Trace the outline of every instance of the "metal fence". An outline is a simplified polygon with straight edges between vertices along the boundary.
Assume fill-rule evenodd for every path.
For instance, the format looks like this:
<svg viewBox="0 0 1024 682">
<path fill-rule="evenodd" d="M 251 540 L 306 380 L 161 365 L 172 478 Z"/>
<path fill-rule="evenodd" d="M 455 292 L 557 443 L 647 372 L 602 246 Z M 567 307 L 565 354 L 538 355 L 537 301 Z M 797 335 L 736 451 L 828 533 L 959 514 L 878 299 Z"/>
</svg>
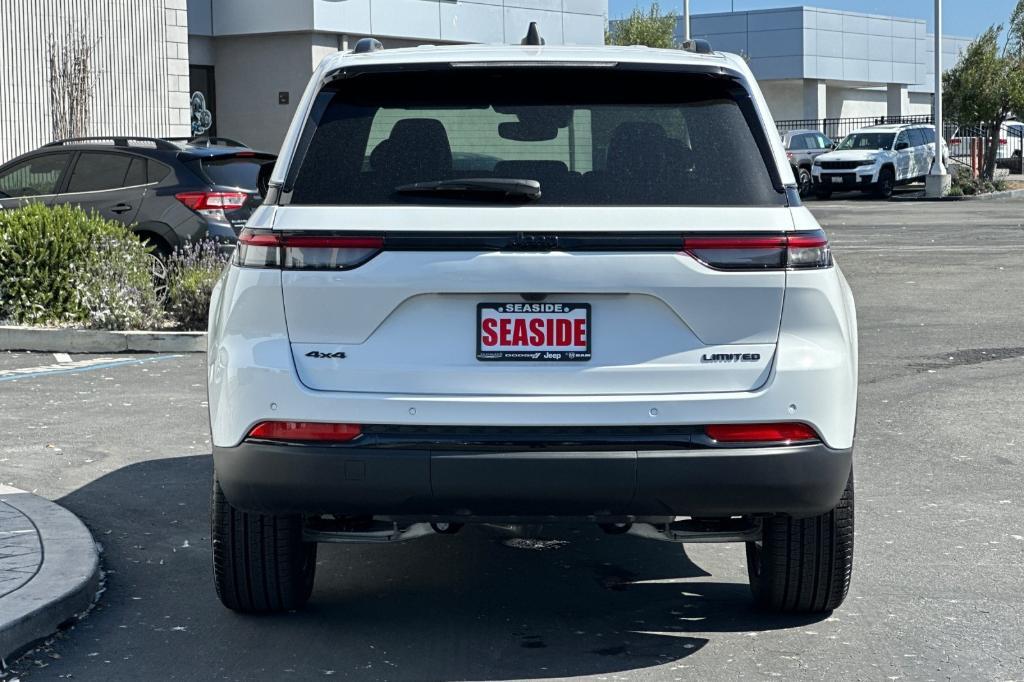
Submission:
<svg viewBox="0 0 1024 682">
<path fill-rule="evenodd" d="M 913 116 L 852 117 L 848 118 L 798 119 L 780 120 L 775 122 L 780 134 L 792 130 L 805 129 L 818 130 L 837 142 L 856 129 L 874 125 L 891 124 L 932 124 L 932 115 L 917 115 Z"/>
<path fill-rule="evenodd" d="M 776 125 L 780 133 L 802 129 L 818 130 L 837 142 L 857 129 L 873 125 L 892 124 L 933 124 L 932 115 L 892 116 L 778 120 Z M 990 140 L 987 126 L 976 124 L 961 124 L 955 121 L 945 120 L 943 127 L 943 137 L 946 141 L 951 159 L 956 163 L 971 167 L 975 175 L 983 163 L 985 152 Z M 1003 127 L 999 139 L 999 148 L 997 152 L 997 166 L 1009 168 L 1012 173 L 1022 173 L 1021 159 L 1024 154 L 1024 127 L 1012 123 Z"/>
</svg>

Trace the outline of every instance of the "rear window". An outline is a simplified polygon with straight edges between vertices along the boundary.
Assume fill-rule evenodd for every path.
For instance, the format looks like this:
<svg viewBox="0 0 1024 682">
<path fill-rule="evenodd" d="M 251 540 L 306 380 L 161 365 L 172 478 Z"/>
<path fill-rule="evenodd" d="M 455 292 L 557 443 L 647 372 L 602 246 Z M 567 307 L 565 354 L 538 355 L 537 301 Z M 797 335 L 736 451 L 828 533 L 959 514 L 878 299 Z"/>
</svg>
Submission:
<svg viewBox="0 0 1024 682">
<path fill-rule="evenodd" d="M 783 205 L 786 199 L 768 161 L 767 141 L 746 91 L 730 79 L 705 75 L 599 69 L 453 68 L 446 71 L 363 74 L 337 82 L 320 93 L 285 186 L 291 204 L 339 205 L 498 201 L 493 194 L 446 196 L 395 191 L 410 184 L 493 178 L 533 180 L 542 188 L 534 203 L 553 205 Z"/>
<path fill-rule="evenodd" d="M 268 158 L 252 157 L 222 157 L 204 158 L 199 161 L 205 176 L 215 185 L 253 190 L 257 189 L 257 178 L 262 164 L 272 159 Z"/>
</svg>

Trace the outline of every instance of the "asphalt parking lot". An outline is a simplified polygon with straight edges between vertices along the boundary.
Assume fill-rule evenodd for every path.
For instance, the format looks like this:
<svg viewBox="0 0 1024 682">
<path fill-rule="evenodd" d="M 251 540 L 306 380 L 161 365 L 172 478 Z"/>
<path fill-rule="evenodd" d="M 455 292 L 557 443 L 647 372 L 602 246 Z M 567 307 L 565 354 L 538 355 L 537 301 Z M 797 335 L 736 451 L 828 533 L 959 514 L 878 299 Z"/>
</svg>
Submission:
<svg viewBox="0 0 1024 682">
<path fill-rule="evenodd" d="M 221 608 L 212 589 L 207 511 L 211 471 L 203 356 L 132 356 L 136 362 L 14 377 L 8 370 L 50 366 L 52 355 L 0 352 L 0 481 L 52 498 L 81 516 L 102 546 L 107 586 L 93 612 L 71 630 L 16 663 L 11 676 L 35 680 L 262 680 L 338 678 L 397 680 L 468 679 L 531 679 L 591 676 L 595 679 L 824 679 L 869 680 L 1024 679 L 1024 436 L 1024 343 L 1021 295 L 1024 290 L 1024 201 L 909 203 L 841 200 L 808 204 L 825 227 L 857 298 L 861 339 L 861 385 L 856 460 L 858 506 L 854 582 L 848 601 L 828 618 L 769 617 L 750 608 L 742 545 L 674 545 L 600 534 L 596 529 L 551 529 L 549 545 L 516 545 L 496 530 L 480 529 L 393 546 L 322 546 L 316 588 L 308 610 L 278 617 L 241 617 Z"/>
</svg>

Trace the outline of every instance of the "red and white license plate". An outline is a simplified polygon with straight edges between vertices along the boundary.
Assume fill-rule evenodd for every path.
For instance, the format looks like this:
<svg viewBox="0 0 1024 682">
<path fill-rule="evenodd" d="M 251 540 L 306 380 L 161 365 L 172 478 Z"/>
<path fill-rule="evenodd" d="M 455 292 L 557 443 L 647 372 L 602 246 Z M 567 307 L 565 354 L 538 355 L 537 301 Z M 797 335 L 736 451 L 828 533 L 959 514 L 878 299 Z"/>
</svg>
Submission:
<svg viewBox="0 0 1024 682">
<path fill-rule="evenodd" d="M 479 303 L 477 307 L 477 360 L 582 361 L 591 360 L 591 336 L 590 303 L 556 303 L 518 302 L 514 303 Z"/>
</svg>

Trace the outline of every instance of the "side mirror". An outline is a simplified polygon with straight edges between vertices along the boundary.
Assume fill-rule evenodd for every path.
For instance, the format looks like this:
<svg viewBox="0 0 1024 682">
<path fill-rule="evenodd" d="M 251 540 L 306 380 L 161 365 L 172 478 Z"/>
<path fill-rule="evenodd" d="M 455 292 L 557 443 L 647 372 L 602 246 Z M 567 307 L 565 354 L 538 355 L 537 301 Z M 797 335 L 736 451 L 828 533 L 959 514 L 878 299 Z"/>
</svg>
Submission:
<svg viewBox="0 0 1024 682">
<path fill-rule="evenodd" d="M 908 149 L 910 145 L 909 144 L 908 142 L 900 142 L 896 144 L 895 149 L 897 151 Z"/>
<path fill-rule="evenodd" d="M 262 164 L 259 171 L 257 179 L 257 189 L 261 197 L 266 197 L 268 193 L 271 176 L 275 165 L 275 161 L 269 161 Z"/>
</svg>

